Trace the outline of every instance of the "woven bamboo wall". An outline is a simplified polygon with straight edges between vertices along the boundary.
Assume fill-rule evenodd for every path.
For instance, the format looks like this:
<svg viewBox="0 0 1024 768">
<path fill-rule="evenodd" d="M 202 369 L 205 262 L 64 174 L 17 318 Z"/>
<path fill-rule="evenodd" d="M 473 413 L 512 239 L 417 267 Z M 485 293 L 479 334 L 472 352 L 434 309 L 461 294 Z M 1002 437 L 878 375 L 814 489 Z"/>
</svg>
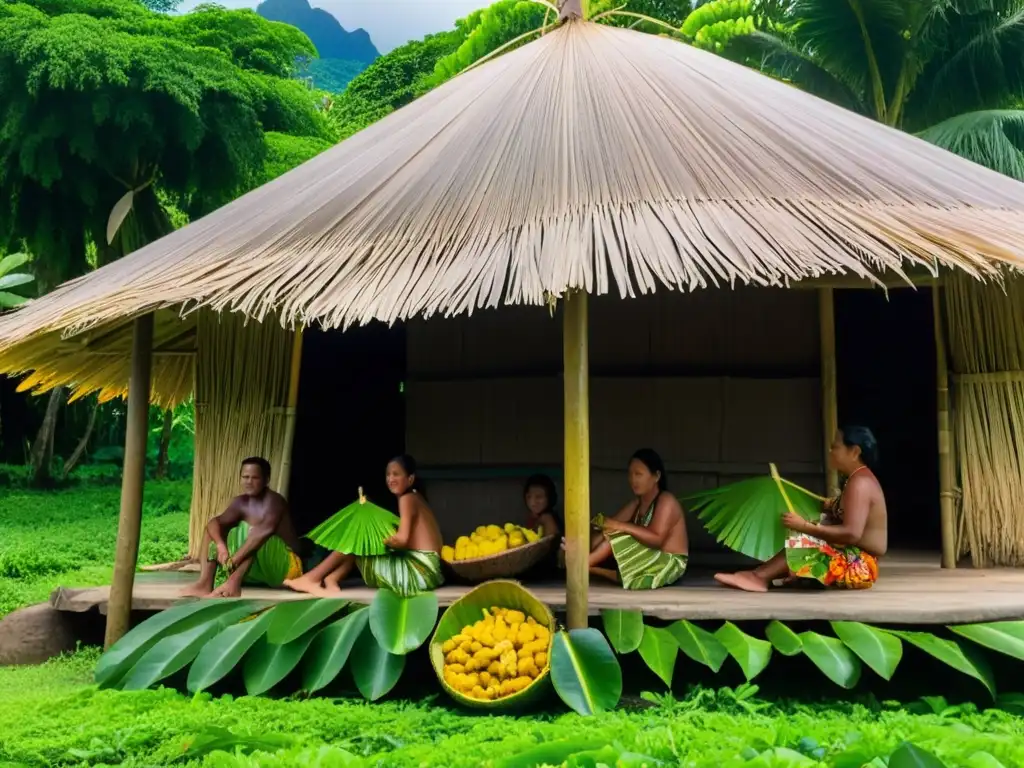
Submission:
<svg viewBox="0 0 1024 768">
<path fill-rule="evenodd" d="M 193 491 L 190 516 L 190 555 L 197 556 L 206 522 L 223 510 L 229 499 L 238 493 L 239 461 L 253 455 L 266 457 L 275 467 L 280 463 L 285 427 L 284 409 L 288 390 L 292 334 L 271 318 L 262 323 L 244 321 L 241 315 L 203 311 L 199 315 L 196 366 L 196 434 Z"/>
<path fill-rule="evenodd" d="M 817 297 L 814 292 L 761 290 L 749 291 L 707 291 L 689 295 L 665 294 L 628 301 L 600 297 L 591 303 L 591 408 L 592 500 L 595 512 L 614 510 L 630 498 L 624 468 L 629 455 L 638 447 L 651 446 L 663 454 L 674 491 L 681 493 L 761 473 L 772 460 L 795 481 L 817 489 L 823 486 Z M 562 463 L 561 327 L 544 309 L 510 308 L 462 319 L 409 323 L 406 446 L 424 468 L 431 500 L 448 539 L 480 523 L 517 519 L 522 515 L 521 484 L 531 469 L 546 469 L 556 476 Z M 699 525 L 690 525 L 692 549 L 713 549 Z"/>
<path fill-rule="evenodd" d="M 957 469 L 961 493 L 957 544 L 961 554 L 969 551 L 976 566 L 1024 566 L 1024 354 L 1024 280 L 1017 278 L 1003 286 L 983 284 L 958 274 L 946 282 L 946 310 L 953 379 L 953 420 Z"/>
</svg>

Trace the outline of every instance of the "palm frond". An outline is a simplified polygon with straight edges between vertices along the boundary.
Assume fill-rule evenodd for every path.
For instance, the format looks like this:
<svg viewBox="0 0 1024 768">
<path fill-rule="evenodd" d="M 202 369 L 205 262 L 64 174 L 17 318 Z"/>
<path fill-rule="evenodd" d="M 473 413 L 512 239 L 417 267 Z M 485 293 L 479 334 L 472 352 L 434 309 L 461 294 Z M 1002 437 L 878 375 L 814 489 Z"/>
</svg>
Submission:
<svg viewBox="0 0 1024 768">
<path fill-rule="evenodd" d="M 918 133 L 920 138 L 981 165 L 1024 182 L 1024 109 L 998 109 L 964 113 L 938 123 Z"/>
<path fill-rule="evenodd" d="M 762 71 L 833 103 L 858 113 L 865 114 L 869 112 L 860 93 L 816 59 L 812 53 L 773 33 L 758 30 L 730 38 L 723 52 L 726 57 L 742 63 L 757 61 Z"/>
<path fill-rule="evenodd" d="M 681 502 L 696 512 L 707 530 L 721 543 L 733 550 L 759 560 L 767 560 L 782 550 L 788 533 L 779 520 L 783 511 L 791 511 L 808 520 L 815 521 L 820 518 L 825 499 L 779 476 L 775 466 L 771 465 L 769 475 L 745 480 L 685 497 Z"/>
<path fill-rule="evenodd" d="M 368 501 L 360 488 L 359 499 L 346 507 L 307 534 L 306 537 L 315 543 L 333 551 L 360 556 L 373 556 L 386 554 L 387 550 L 383 542 L 397 530 L 399 519 L 396 515 Z"/>
</svg>

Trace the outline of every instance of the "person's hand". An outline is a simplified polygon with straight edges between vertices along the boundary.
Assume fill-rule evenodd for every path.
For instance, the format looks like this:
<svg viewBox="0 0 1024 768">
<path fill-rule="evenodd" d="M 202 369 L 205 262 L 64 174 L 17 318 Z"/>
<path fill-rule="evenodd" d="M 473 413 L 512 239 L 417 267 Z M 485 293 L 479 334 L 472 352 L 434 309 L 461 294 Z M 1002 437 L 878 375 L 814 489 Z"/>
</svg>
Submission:
<svg viewBox="0 0 1024 768">
<path fill-rule="evenodd" d="M 392 548 L 396 548 L 396 544 L 397 534 L 394 534 L 386 538 L 385 538 L 383 542 L 385 546 Z"/>
<path fill-rule="evenodd" d="M 566 538 L 563 536 L 561 539 L 560 548 L 563 551 L 567 550 L 566 549 Z"/>
<path fill-rule="evenodd" d="M 227 568 L 231 557 L 227 547 L 219 543 L 216 548 L 217 552 L 217 561 L 220 566 Z"/>
<path fill-rule="evenodd" d="M 787 511 L 781 517 L 782 524 L 785 528 L 799 532 L 807 532 L 808 523 L 804 519 L 795 513 Z"/>
<path fill-rule="evenodd" d="M 613 518 L 608 518 L 603 521 L 602 528 L 605 532 L 620 532 L 624 530 L 624 526 L 623 523 Z"/>
</svg>

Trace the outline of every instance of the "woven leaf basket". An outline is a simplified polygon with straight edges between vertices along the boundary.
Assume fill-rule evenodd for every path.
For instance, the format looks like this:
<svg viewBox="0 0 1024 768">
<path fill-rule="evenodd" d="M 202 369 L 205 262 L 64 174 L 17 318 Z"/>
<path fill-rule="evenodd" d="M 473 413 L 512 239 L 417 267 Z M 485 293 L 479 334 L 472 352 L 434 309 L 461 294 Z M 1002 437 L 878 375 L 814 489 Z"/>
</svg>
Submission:
<svg viewBox="0 0 1024 768">
<path fill-rule="evenodd" d="M 479 583 L 493 579 L 509 578 L 523 573 L 548 556 L 556 541 L 555 536 L 546 536 L 536 541 L 499 553 L 482 557 L 455 561 L 446 565 L 458 576 L 473 583 Z"/>
</svg>

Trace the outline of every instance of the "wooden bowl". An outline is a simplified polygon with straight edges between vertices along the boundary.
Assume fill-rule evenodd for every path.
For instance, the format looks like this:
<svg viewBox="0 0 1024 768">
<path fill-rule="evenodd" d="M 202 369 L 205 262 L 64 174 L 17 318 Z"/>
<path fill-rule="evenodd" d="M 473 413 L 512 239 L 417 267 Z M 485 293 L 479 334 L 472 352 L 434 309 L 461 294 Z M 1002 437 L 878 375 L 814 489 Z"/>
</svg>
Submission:
<svg viewBox="0 0 1024 768">
<path fill-rule="evenodd" d="M 525 544 L 493 555 L 455 561 L 446 564 L 456 575 L 468 581 L 477 583 L 495 579 L 508 578 L 523 573 L 545 558 L 550 552 L 556 541 L 556 536 L 546 536 L 534 542 Z"/>
</svg>

